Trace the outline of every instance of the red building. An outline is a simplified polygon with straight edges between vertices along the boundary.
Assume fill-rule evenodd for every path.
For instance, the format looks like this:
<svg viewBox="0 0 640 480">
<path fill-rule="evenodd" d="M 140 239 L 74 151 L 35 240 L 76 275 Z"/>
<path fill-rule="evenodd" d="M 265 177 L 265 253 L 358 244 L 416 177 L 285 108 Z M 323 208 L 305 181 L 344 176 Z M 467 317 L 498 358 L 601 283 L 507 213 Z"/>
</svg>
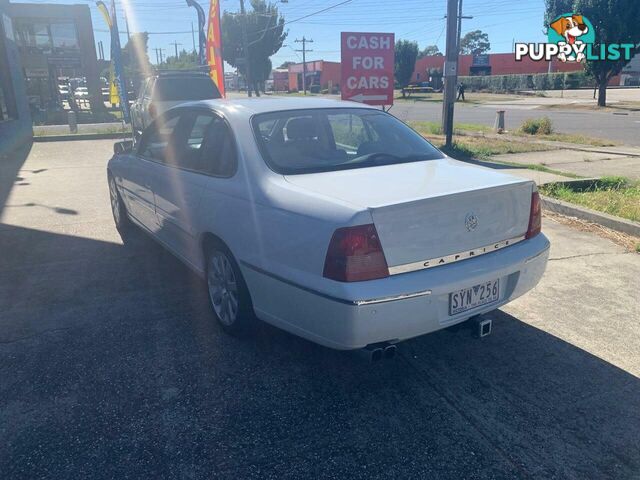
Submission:
<svg viewBox="0 0 640 480">
<path fill-rule="evenodd" d="M 482 75 L 532 74 L 555 72 L 571 72 L 583 70 L 583 65 L 579 63 L 564 63 L 560 61 L 553 60 L 549 70 L 549 62 L 543 61 L 534 61 L 526 57 L 521 61 L 516 61 L 513 53 L 495 53 L 497 54 L 474 55 L 463 55 L 459 56 L 458 72 L 459 76 Z M 412 78 L 412 82 L 428 81 L 428 70 L 434 68 L 444 70 L 445 56 L 428 56 L 417 60 Z"/>
<path fill-rule="evenodd" d="M 334 62 L 320 60 L 316 61 L 311 61 L 306 63 L 306 85 L 308 90 L 313 85 L 319 85 L 321 89 L 326 89 L 339 87 L 341 76 L 341 66 L 340 62 Z M 303 90 L 303 84 L 302 78 L 303 72 L 303 63 L 289 65 L 288 71 L 289 81 L 289 90 Z"/>
<path fill-rule="evenodd" d="M 273 83 L 273 90 L 277 92 L 284 92 L 289 91 L 289 78 L 288 69 L 274 69 L 272 73 Z"/>
</svg>

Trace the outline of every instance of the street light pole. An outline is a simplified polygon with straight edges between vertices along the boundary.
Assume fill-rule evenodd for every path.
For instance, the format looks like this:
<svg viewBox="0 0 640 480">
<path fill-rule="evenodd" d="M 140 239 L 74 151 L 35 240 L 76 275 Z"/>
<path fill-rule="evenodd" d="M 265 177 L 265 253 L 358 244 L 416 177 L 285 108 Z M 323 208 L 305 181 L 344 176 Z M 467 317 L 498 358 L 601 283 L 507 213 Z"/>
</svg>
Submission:
<svg viewBox="0 0 640 480">
<path fill-rule="evenodd" d="M 446 27 L 447 31 L 446 42 L 446 50 L 444 70 L 444 89 L 442 119 L 442 125 L 446 140 L 445 145 L 451 148 L 452 141 L 455 92 L 457 79 L 458 45 L 456 38 L 458 31 L 457 20 L 458 14 L 457 10 L 458 0 L 447 0 L 447 22 Z"/>
</svg>

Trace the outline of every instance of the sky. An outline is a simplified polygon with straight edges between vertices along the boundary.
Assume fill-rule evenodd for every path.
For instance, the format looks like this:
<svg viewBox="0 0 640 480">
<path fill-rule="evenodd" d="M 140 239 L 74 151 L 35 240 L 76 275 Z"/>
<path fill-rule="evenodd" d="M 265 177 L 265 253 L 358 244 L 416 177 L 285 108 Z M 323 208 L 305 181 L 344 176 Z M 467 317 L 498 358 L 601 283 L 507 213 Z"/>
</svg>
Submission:
<svg viewBox="0 0 640 480">
<path fill-rule="evenodd" d="M 340 61 L 340 31 L 394 32 L 396 39 L 416 41 L 421 49 L 428 45 L 436 44 L 443 53 L 445 49 L 445 26 L 446 0 L 289 0 L 285 3 L 277 2 L 279 10 L 285 19 L 288 36 L 282 49 L 271 58 L 274 68 L 286 61 L 302 62 L 302 54 L 295 51 L 302 46 L 294 41 L 303 37 L 314 40 L 308 47 L 314 51 L 307 53 L 307 60 Z M 478 29 L 488 33 L 492 53 L 511 52 L 513 42 L 530 42 L 545 41 L 546 36 L 543 32 L 544 0 L 463 0 L 463 15 L 474 18 L 463 20 L 462 33 Z M 185 0 L 116 0 L 119 14 L 118 22 L 123 46 L 126 39 L 123 3 L 129 3 L 129 27 L 131 32 L 149 31 L 149 59 L 156 64 L 156 48 L 162 48 L 164 57 L 175 54 L 174 42 L 178 42 L 178 49 L 193 50 L 192 23 L 197 27 L 196 10 L 187 6 Z M 109 57 L 109 38 L 105 23 L 92 0 L 21 0 L 26 3 L 88 4 L 91 10 L 96 42 L 103 41 L 105 56 Z M 239 0 L 221 0 L 221 11 L 239 12 Z M 199 0 L 205 11 L 208 12 L 208 0 Z"/>
</svg>

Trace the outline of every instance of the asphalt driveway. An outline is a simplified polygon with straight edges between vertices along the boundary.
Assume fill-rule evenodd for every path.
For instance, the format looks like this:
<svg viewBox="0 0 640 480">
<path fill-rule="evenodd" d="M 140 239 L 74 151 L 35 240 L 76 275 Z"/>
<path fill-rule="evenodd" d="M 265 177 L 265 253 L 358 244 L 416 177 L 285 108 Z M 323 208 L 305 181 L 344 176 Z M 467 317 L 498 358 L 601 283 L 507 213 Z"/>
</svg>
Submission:
<svg viewBox="0 0 640 480">
<path fill-rule="evenodd" d="M 372 366 L 347 353 L 328 350 L 265 325 L 251 338 L 242 341 L 225 335 L 212 320 L 201 283 L 186 268 L 142 235 L 131 248 L 122 246 L 110 216 L 105 168 L 113 141 L 35 144 L 27 156 L 7 160 L 0 168 L 0 478 L 8 478 L 496 478 L 638 478 L 640 470 L 640 257 L 596 236 L 549 221 L 543 227 L 553 243 L 548 272 L 539 288 L 495 315 L 494 334 L 482 340 L 473 340 L 467 330 L 444 331 L 403 343 L 397 359 Z"/>
</svg>

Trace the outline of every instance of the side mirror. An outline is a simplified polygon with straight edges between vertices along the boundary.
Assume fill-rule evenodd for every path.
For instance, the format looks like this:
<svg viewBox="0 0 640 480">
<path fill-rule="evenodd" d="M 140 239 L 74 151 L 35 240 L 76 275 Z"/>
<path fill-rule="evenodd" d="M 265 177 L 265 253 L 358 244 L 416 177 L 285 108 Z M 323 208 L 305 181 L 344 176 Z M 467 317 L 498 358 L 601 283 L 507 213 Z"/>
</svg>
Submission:
<svg viewBox="0 0 640 480">
<path fill-rule="evenodd" d="M 123 141 L 115 143 L 113 148 L 114 152 L 116 155 L 129 153 L 132 152 L 133 148 L 133 141 L 129 140 L 125 141 Z"/>
</svg>

